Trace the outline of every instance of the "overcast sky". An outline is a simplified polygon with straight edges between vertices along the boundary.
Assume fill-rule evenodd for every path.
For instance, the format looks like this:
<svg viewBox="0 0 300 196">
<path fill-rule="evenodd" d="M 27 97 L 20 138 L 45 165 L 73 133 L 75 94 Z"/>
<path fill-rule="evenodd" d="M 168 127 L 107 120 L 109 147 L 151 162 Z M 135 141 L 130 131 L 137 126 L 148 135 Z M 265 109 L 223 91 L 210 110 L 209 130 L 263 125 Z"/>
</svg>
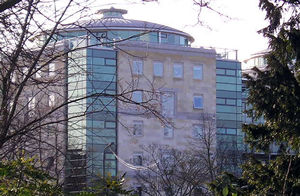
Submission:
<svg viewBox="0 0 300 196">
<path fill-rule="evenodd" d="M 267 40 L 261 35 L 257 34 L 257 31 L 268 24 L 264 21 L 265 13 L 258 8 L 258 0 L 211 0 L 213 7 L 224 14 L 229 16 L 233 19 L 228 19 L 207 11 L 201 13 L 200 20 L 206 23 L 211 29 L 198 24 L 197 25 L 199 9 L 193 4 L 192 0 L 159 0 L 156 2 L 138 3 L 142 0 L 110 0 L 108 1 L 96 1 L 98 5 L 94 8 L 108 8 L 112 6 L 119 8 L 128 10 L 128 13 L 124 17 L 128 19 L 144 20 L 161 24 L 175 28 L 186 32 L 190 34 L 194 37 L 195 41 L 191 46 L 198 47 L 211 47 L 235 49 L 239 50 L 239 60 L 242 61 L 249 57 L 253 53 L 263 50 L 267 48 Z"/>
</svg>

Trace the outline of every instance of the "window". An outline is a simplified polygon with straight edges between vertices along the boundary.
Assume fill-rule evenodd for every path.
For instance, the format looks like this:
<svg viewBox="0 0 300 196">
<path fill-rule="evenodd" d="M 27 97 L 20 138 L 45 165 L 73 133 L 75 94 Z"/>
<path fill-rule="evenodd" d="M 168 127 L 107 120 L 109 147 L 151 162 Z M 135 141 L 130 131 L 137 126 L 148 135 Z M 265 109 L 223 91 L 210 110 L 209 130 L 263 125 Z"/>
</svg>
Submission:
<svg viewBox="0 0 300 196">
<path fill-rule="evenodd" d="M 173 117 L 174 115 L 175 101 L 175 97 L 173 92 L 164 92 L 161 94 L 162 98 L 161 96 L 162 106 L 162 115 L 166 117 Z"/>
<path fill-rule="evenodd" d="M 140 60 L 137 60 L 133 61 L 133 74 L 140 75 L 144 74 L 143 73 L 143 62 Z"/>
<path fill-rule="evenodd" d="M 178 38 L 180 38 L 179 41 L 180 45 L 187 45 L 186 42 L 186 38 L 181 36 Z"/>
<path fill-rule="evenodd" d="M 136 136 L 143 136 L 143 121 L 134 121 L 133 124 L 133 135 Z"/>
<path fill-rule="evenodd" d="M 141 103 L 143 100 L 143 92 L 141 91 L 134 91 L 132 94 L 132 99 L 134 102 Z"/>
<path fill-rule="evenodd" d="M 183 76 L 183 64 L 181 63 L 175 63 L 173 67 L 173 77 L 176 78 L 182 78 Z"/>
<path fill-rule="evenodd" d="M 160 33 L 159 40 L 160 38 L 159 42 L 162 43 L 167 43 L 168 41 L 168 34 L 166 33 L 161 33 L 160 31 Z"/>
<path fill-rule="evenodd" d="M 133 165 L 138 166 L 142 166 L 143 158 L 142 153 L 134 153 L 133 156 Z"/>
<path fill-rule="evenodd" d="M 158 61 L 157 61 L 153 63 L 153 70 L 154 76 L 162 77 L 163 75 L 163 63 Z"/>
<path fill-rule="evenodd" d="M 227 134 L 234 135 L 238 134 L 237 133 L 237 130 L 236 129 L 228 128 L 227 129 Z"/>
<path fill-rule="evenodd" d="M 167 33 L 159 33 L 161 34 L 161 38 L 167 38 Z"/>
<path fill-rule="evenodd" d="M 203 97 L 201 96 L 194 96 L 194 108 L 197 109 L 203 109 Z"/>
<path fill-rule="evenodd" d="M 50 94 L 49 97 L 49 101 L 48 105 L 51 107 L 53 107 L 55 104 L 55 95 L 54 94 Z"/>
<path fill-rule="evenodd" d="M 164 137 L 167 138 L 172 138 L 174 134 L 174 132 L 173 127 L 169 126 L 165 126 L 164 129 Z"/>
<path fill-rule="evenodd" d="M 225 69 L 216 69 L 216 74 L 219 75 L 225 75 Z"/>
<path fill-rule="evenodd" d="M 227 68 L 226 72 L 226 76 L 227 75 L 235 76 L 236 75 L 236 71 L 234 70 L 228 70 Z"/>
<path fill-rule="evenodd" d="M 234 99 L 226 99 L 226 104 L 229 105 L 236 105 L 236 100 Z"/>
<path fill-rule="evenodd" d="M 202 137 L 203 133 L 203 126 L 201 125 L 193 125 L 193 137 L 196 138 L 200 139 Z"/>
<path fill-rule="evenodd" d="M 195 79 L 202 80 L 203 76 L 203 65 L 196 65 L 198 66 L 194 66 L 193 69 L 193 78 Z"/>
<path fill-rule="evenodd" d="M 35 97 L 28 97 L 28 109 L 30 110 L 34 110 L 35 108 L 36 101 Z"/>
<path fill-rule="evenodd" d="M 54 76 L 55 74 L 55 64 L 54 63 L 50 63 L 49 66 L 49 76 Z"/>
</svg>

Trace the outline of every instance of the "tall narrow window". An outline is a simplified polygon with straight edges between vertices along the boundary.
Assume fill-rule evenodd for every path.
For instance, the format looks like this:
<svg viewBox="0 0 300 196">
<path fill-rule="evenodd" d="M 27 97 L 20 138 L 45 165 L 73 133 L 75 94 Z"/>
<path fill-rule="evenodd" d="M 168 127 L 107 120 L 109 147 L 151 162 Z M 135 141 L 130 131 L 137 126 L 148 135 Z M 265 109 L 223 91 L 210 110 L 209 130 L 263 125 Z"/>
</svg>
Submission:
<svg viewBox="0 0 300 196">
<path fill-rule="evenodd" d="M 139 60 L 135 60 L 134 62 L 133 60 L 133 74 L 138 75 L 142 75 L 143 73 L 143 61 Z"/>
<path fill-rule="evenodd" d="M 50 107 L 53 107 L 55 104 L 55 95 L 54 94 L 50 94 L 49 97 L 49 103 L 48 103 Z"/>
<path fill-rule="evenodd" d="M 182 36 L 178 37 L 180 38 L 180 43 L 179 41 L 180 45 L 185 45 L 186 43 L 186 38 Z"/>
<path fill-rule="evenodd" d="M 143 136 L 143 121 L 134 121 L 133 124 L 134 122 L 133 127 L 133 135 L 136 136 Z"/>
<path fill-rule="evenodd" d="M 49 76 L 54 76 L 55 74 L 55 64 L 54 63 L 50 63 L 49 66 Z"/>
<path fill-rule="evenodd" d="M 163 76 L 163 63 L 159 61 L 155 61 L 153 64 L 153 70 L 154 76 L 161 77 Z"/>
<path fill-rule="evenodd" d="M 193 78 L 195 79 L 202 80 L 203 76 L 203 65 L 197 65 L 193 67 Z"/>
<path fill-rule="evenodd" d="M 162 98 L 161 96 L 162 106 L 162 115 L 166 117 L 172 117 L 174 116 L 175 100 L 175 96 L 173 92 L 164 92 L 161 94 Z"/>
<path fill-rule="evenodd" d="M 143 100 L 143 92 L 141 91 L 134 91 L 132 94 L 132 99 L 134 102 L 141 103 Z"/>
<path fill-rule="evenodd" d="M 193 125 L 193 137 L 196 138 L 200 139 L 203 135 L 203 126 L 201 125 Z"/>
<path fill-rule="evenodd" d="M 195 109 L 203 109 L 203 96 L 194 96 L 194 103 L 193 104 Z"/>
<path fill-rule="evenodd" d="M 176 78 L 183 78 L 183 64 L 181 63 L 175 63 L 173 66 L 173 77 Z"/>
</svg>

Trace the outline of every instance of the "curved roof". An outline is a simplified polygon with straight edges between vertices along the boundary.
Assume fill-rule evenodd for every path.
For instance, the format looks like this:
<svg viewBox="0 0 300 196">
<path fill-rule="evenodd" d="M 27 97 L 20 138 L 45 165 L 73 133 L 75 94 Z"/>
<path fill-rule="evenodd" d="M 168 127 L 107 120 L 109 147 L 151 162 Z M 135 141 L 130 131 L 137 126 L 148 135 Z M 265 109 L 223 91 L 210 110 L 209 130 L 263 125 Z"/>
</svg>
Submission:
<svg viewBox="0 0 300 196">
<path fill-rule="evenodd" d="M 149 31 L 156 31 L 176 34 L 181 35 L 187 37 L 192 43 L 195 39 L 189 34 L 179 30 L 163 25 L 155 23 L 144 21 L 137 20 L 125 19 L 122 17 L 113 17 L 115 16 L 107 17 L 107 16 L 97 20 L 83 21 L 82 21 L 77 24 L 73 24 L 67 27 L 65 30 L 70 31 L 79 30 L 83 30 L 81 29 L 86 28 L 90 30 L 128 30 Z M 112 8 L 110 9 L 100 10 L 99 13 L 103 13 L 111 11 L 116 12 L 127 13 L 123 10 L 115 9 L 116 8 Z"/>
</svg>

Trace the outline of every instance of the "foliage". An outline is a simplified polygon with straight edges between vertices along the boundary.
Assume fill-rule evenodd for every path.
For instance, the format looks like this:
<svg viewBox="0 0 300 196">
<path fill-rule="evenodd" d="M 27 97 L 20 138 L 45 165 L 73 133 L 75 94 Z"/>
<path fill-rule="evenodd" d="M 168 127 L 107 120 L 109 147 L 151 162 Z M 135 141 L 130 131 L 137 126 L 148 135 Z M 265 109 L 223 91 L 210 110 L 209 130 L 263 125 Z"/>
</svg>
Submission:
<svg viewBox="0 0 300 196">
<path fill-rule="evenodd" d="M 77 196 L 114 196 L 118 194 L 120 195 L 133 196 L 132 190 L 127 190 L 124 188 L 125 174 L 120 177 L 113 177 L 110 175 L 109 175 L 105 177 L 100 176 L 96 179 L 94 180 L 95 186 L 90 188 L 90 190 L 82 192 Z"/>
<path fill-rule="evenodd" d="M 229 173 L 226 172 L 216 178 L 216 180 L 209 184 L 209 188 L 218 196 L 234 196 L 241 195 L 245 193 L 245 190 L 243 190 L 247 187 L 243 187 L 245 184 L 246 183 L 242 180 L 237 178 L 233 175 Z M 239 188 L 242 187 L 244 188 Z"/>
<path fill-rule="evenodd" d="M 267 63 L 266 68 L 261 70 L 255 67 L 252 70 L 254 75 L 244 75 L 247 79 L 246 85 L 249 90 L 248 104 L 252 104 L 252 109 L 248 110 L 249 115 L 254 114 L 256 120 L 262 116 L 266 119 L 264 124 L 254 125 L 244 125 L 243 129 L 246 133 L 246 142 L 254 149 L 268 153 L 270 145 L 274 143 L 280 145 L 279 155 L 274 160 L 264 161 L 251 158 L 243 165 L 243 176 L 239 179 L 242 184 L 237 184 L 238 188 L 244 187 L 243 191 L 238 195 L 294 195 L 300 192 L 300 175 L 299 164 L 300 158 L 299 154 L 300 140 L 300 52 L 300 32 L 299 28 L 300 20 L 299 8 L 300 4 L 300 0 L 260 0 L 260 8 L 266 12 L 266 19 L 269 20 L 269 25 L 260 31 L 265 37 L 269 38 L 269 46 L 270 50 L 265 56 Z M 210 186 L 217 194 L 226 187 L 223 195 L 229 195 L 238 192 L 231 189 L 237 179 L 233 180 L 228 180 L 220 178 Z"/>
<path fill-rule="evenodd" d="M 49 196 L 54 195 L 60 195 L 61 191 L 60 187 L 55 186 L 54 180 L 49 175 L 33 166 L 34 158 L 26 158 L 22 157 L 16 160 L 8 161 L 4 161 L 0 163 L 0 194 L 9 196 L 10 195 L 24 196 L 41 195 Z"/>
</svg>

